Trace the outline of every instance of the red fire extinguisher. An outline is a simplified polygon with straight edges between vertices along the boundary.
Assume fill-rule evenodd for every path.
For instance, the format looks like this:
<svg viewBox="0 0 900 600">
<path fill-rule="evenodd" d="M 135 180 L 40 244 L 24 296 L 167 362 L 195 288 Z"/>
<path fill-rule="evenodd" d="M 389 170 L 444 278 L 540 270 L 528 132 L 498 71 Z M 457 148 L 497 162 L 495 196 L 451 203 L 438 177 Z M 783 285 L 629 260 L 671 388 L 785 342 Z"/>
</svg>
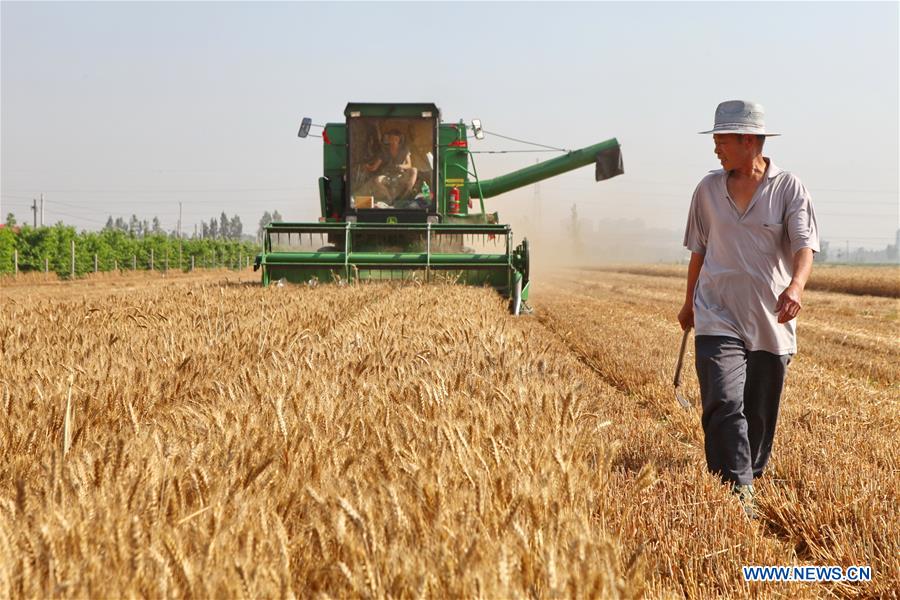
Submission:
<svg viewBox="0 0 900 600">
<path fill-rule="evenodd" d="M 450 214 L 459 214 L 460 210 L 460 193 L 458 187 L 453 187 L 449 194 L 449 200 L 448 198 L 449 205 L 448 210 Z"/>
</svg>

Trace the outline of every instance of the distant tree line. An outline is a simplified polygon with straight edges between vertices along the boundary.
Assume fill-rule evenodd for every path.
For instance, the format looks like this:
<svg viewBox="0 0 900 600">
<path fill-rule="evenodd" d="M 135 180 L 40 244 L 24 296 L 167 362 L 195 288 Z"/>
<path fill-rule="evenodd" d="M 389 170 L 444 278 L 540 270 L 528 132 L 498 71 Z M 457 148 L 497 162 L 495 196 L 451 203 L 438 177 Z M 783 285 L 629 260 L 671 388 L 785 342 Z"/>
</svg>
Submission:
<svg viewBox="0 0 900 600">
<path fill-rule="evenodd" d="M 182 232 L 182 237 L 198 237 L 202 239 L 218 239 L 240 241 L 244 235 L 244 227 L 240 217 L 236 214 L 229 218 L 227 214 L 223 211 L 218 218 L 214 217 L 208 221 L 202 221 L 196 233 L 190 232 L 164 231 L 159 218 L 155 216 L 150 220 L 140 218 L 133 213 L 129 220 L 121 216 L 108 216 L 102 231 L 120 231 L 126 233 L 131 237 L 142 238 L 153 235 L 168 235 L 175 236 Z M 283 217 L 277 209 L 270 213 L 267 209 L 263 214 L 259 221 L 256 237 L 257 242 L 261 242 L 263 232 L 265 227 L 273 222 L 283 222 Z M 6 219 L 6 225 L 10 227 L 16 226 L 17 222 L 14 213 L 8 213 Z"/>
<path fill-rule="evenodd" d="M 208 239 L 241 240 L 244 233 L 240 217 L 236 214 L 230 218 L 223 211 L 218 218 L 211 218 L 208 222 L 202 221 L 197 235 L 202 239 Z M 104 230 L 117 230 L 125 232 L 134 237 L 143 237 L 147 235 L 157 235 L 166 233 L 162 229 L 159 219 L 155 216 L 151 221 L 139 219 L 134 213 L 128 221 L 119 216 L 114 219 L 111 215 L 107 220 Z M 279 211 L 275 210 L 271 213 L 267 210 L 262 214 L 256 233 L 257 242 L 261 242 L 264 228 L 272 222 L 282 222 L 283 218 Z"/>
<path fill-rule="evenodd" d="M 257 232 L 257 241 L 261 243 L 263 235 L 264 229 L 266 226 L 274 222 L 282 222 L 284 217 L 276 210 L 272 213 L 265 211 L 259 222 L 259 226 Z"/>
<path fill-rule="evenodd" d="M 74 227 L 59 223 L 50 227 L 16 226 L 8 220 L 6 227 L 0 227 L 0 273 L 8 274 L 14 272 L 14 258 L 17 252 L 19 270 L 23 272 L 48 270 L 61 275 L 69 275 L 71 267 L 71 241 L 75 241 L 75 271 L 77 275 L 94 271 L 94 256 L 97 256 L 98 270 L 105 271 L 115 269 L 148 269 L 152 263 L 154 269 L 190 269 L 192 256 L 197 268 L 214 267 L 236 267 L 249 257 L 251 262 L 258 249 L 257 243 L 218 238 L 199 238 L 182 239 L 164 232 L 155 233 L 151 224 L 148 229 L 124 230 L 115 226 L 96 232 L 83 231 L 78 233 Z"/>
<path fill-rule="evenodd" d="M 13 213 L 7 214 L 5 226 L 0 225 L 0 274 L 13 273 L 17 254 L 19 272 L 43 271 L 46 265 L 47 270 L 62 275 L 69 275 L 71 268 L 71 241 L 76 241 L 75 274 L 93 272 L 95 254 L 99 270 L 126 269 L 148 269 L 153 255 L 153 268 L 157 270 L 165 268 L 167 259 L 169 269 L 189 269 L 193 256 L 196 267 L 237 266 L 239 258 L 252 258 L 258 251 L 265 225 L 284 220 L 277 209 L 272 212 L 265 211 L 259 222 L 255 243 L 244 237 L 243 225 L 238 214 L 230 217 L 224 212 L 218 217 L 202 223 L 196 233 L 179 237 L 177 231 L 165 231 L 158 217 L 144 220 L 133 214 L 128 218 L 109 216 L 102 230 L 98 232 L 82 231 L 61 222 L 55 225 L 37 228 L 18 224 Z"/>
<path fill-rule="evenodd" d="M 217 239 L 241 241 L 243 233 L 243 225 L 240 218 L 237 214 L 229 218 L 223 210 L 219 218 L 213 217 L 208 222 L 203 221 L 197 234 L 202 239 Z M 153 217 L 152 221 L 138 219 L 134 213 L 127 222 L 123 217 L 115 217 L 109 216 L 103 230 L 115 230 L 125 232 L 134 237 L 144 237 L 148 235 L 163 235 L 167 233 L 162 229 L 159 217 Z M 178 234 L 173 230 L 172 234 Z"/>
</svg>

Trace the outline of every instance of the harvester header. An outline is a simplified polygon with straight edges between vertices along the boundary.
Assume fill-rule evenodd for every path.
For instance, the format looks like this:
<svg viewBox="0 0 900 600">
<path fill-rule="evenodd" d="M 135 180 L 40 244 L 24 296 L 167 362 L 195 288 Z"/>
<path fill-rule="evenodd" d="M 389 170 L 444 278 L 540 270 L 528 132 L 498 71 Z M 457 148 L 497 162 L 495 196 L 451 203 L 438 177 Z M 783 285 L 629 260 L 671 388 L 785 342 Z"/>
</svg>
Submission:
<svg viewBox="0 0 900 600">
<path fill-rule="evenodd" d="M 611 139 L 490 179 L 480 179 L 469 143 L 469 127 L 463 122 L 441 123 L 439 107 L 431 103 L 348 103 L 344 112 L 345 122 L 322 125 L 324 175 L 318 181 L 321 215 L 318 223 L 273 223 L 266 228 L 263 253 L 257 257 L 257 268 L 262 268 L 264 285 L 275 278 L 298 282 L 377 278 L 411 278 L 418 270 L 427 281 L 436 270 L 462 282 L 491 286 L 510 296 L 512 310 L 517 314 L 528 293 L 529 276 L 527 239 L 514 248 L 510 226 L 500 224 L 498 214 L 486 212 L 484 200 L 593 163 L 597 181 L 624 173 L 618 140 Z M 284 235 L 290 245 L 292 234 L 321 234 L 330 244 L 316 251 L 284 248 Z M 487 239 L 501 247 L 485 252 L 464 244 Z M 313 122 L 304 118 L 298 136 L 306 138 Z M 485 136 L 479 120 L 471 128 L 477 140 Z"/>
</svg>

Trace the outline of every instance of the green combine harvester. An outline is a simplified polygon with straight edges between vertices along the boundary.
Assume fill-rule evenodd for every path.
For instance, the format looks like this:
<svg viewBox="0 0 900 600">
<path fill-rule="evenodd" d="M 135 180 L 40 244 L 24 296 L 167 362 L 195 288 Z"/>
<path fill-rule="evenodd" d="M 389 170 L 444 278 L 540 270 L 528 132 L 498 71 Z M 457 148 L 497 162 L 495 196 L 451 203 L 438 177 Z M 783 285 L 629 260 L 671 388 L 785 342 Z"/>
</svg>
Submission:
<svg viewBox="0 0 900 600">
<path fill-rule="evenodd" d="M 491 179 L 479 179 L 467 134 L 470 128 L 477 140 L 485 137 L 480 122 L 474 119 L 471 128 L 462 122 L 442 124 L 438 107 L 428 103 L 389 104 L 349 103 L 344 112 L 346 123 L 326 123 L 323 127 L 324 173 L 318 182 L 321 216 L 318 223 L 275 222 L 265 227 L 263 251 L 256 258 L 254 269 L 262 269 L 262 285 L 281 280 L 295 283 L 346 282 L 367 279 L 389 279 L 450 280 L 465 284 L 490 286 L 509 298 L 512 314 L 519 314 L 529 294 L 529 251 L 527 238 L 515 247 L 511 227 L 500 223 L 497 213 L 487 213 L 483 200 L 594 163 L 597 182 L 623 173 L 620 145 L 615 138 Z M 327 240 L 327 245 L 315 250 L 296 247 L 306 239 Z M 311 119 L 304 118 L 298 135 L 302 138 L 310 136 Z"/>
</svg>

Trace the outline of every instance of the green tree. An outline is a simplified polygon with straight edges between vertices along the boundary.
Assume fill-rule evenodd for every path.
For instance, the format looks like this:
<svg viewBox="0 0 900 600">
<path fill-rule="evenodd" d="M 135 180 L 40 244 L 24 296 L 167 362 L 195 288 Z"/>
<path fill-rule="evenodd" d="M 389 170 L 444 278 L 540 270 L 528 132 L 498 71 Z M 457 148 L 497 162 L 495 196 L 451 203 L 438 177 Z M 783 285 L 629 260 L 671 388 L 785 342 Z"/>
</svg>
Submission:
<svg viewBox="0 0 900 600">
<path fill-rule="evenodd" d="M 0 228 L 0 273 L 12 273 L 14 270 L 14 255 L 17 243 L 17 237 L 11 227 Z"/>
<path fill-rule="evenodd" d="M 61 225 L 51 227 L 31 228 L 24 228 L 20 231 L 19 240 L 20 264 L 23 270 L 29 270 L 42 271 L 44 267 L 44 261 L 47 260 L 48 266 L 51 270 L 56 270 L 54 266 L 54 257 L 56 250 L 54 240 L 58 234 L 57 230 Z"/>
<path fill-rule="evenodd" d="M 223 211 L 220 216 L 219 225 L 219 234 L 222 239 L 231 239 L 230 225 L 230 221 L 227 216 L 225 212 Z"/>
<path fill-rule="evenodd" d="M 243 233 L 243 228 L 242 223 L 239 216 L 236 214 L 232 217 L 229 228 L 231 239 L 236 241 L 240 241 Z"/>
<path fill-rule="evenodd" d="M 257 231 L 257 238 L 260 242 L 262 239 L 265 227 L 272 222 L 272 215 L 267 211 L 265 211 L 262 216 L 259 222 L 259 227 Z"/>
</svg>

